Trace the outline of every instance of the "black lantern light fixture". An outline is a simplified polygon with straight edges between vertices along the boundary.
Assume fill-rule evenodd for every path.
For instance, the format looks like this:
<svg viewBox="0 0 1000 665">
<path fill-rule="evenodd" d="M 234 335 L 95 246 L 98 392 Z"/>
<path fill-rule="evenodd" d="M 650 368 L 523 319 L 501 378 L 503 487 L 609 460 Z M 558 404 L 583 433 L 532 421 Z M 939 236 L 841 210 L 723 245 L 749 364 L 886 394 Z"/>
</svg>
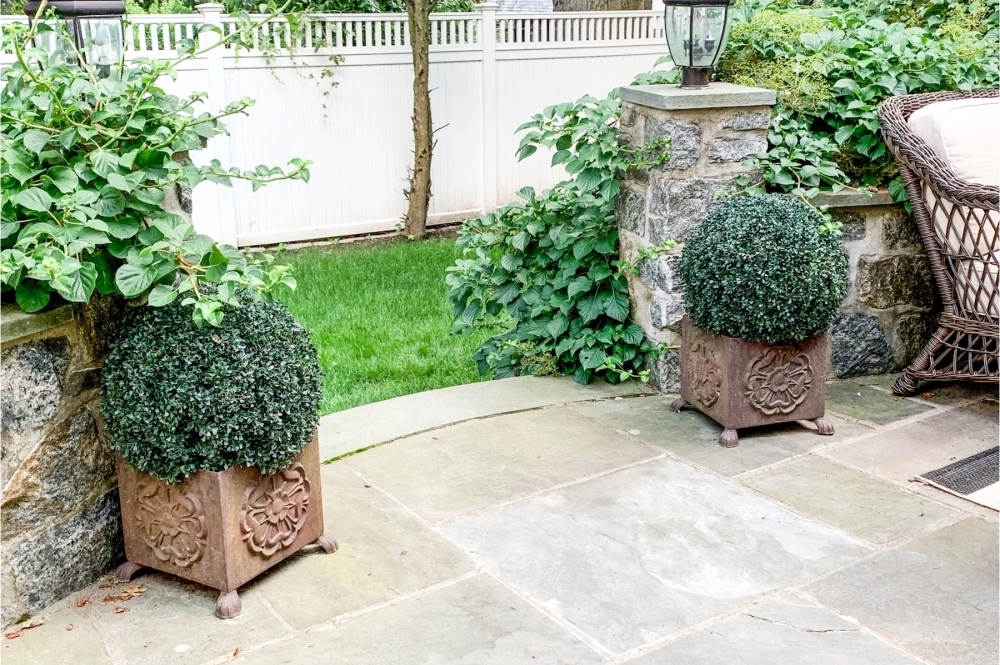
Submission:
<svg viewBox="0 0 1000 665">
<path fill-rule="evenodd" d="M 681 68 L 681 88 L 699 88 L 708 86 L 710 70 L 717 62 L 726 44 L 730 25 L 729 7 L 731 0 L 665 0 L 665 32 L 670 55 L 675 65 Z"/>
<path fill-rule="evenodd" d="M 109 76 L 112 67 L 120 62 L 123 54 L 123 20 L 126 9 L 123 0 L 50 0 L 45 7 L 53 9 L 65 30 L 52 29 L 36 32 L 35 45 L 47 50 L 52 58 L 68 63 L 76 63 L 78 51 L 88 66 L 94 69 L 98 76 Z M 24 11 L 29 18 L 34 18 L 41 4 L 41 0 L 27 0 L 24 5 Z"/>
</svg>

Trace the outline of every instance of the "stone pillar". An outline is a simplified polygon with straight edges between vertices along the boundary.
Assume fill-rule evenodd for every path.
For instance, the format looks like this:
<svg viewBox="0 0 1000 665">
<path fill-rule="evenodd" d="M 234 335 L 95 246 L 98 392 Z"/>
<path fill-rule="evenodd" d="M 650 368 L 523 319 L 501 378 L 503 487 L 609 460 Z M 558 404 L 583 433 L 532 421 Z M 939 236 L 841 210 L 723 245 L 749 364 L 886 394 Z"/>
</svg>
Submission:
<svg viewBox="0 0 1000 665">
<path fill-rule="evenodd" d="M 107 325 L 116 325 L 124 318 L 124 300 L 96 296 L 87 306 L 64 305 L 41 314 L 25 314 L 15 306 L 3 305 L 0 362 L 3 374 L 0 437 L 0 472 L 3 490 L 0 496 L 0 563 L 2 622 L 5 627 L 92 582 L 124 557 L 113 457 L 104 436 L 98 404 L 98 375 L 110 335 Z"/>
<path fill-rule="evenodd" d="M 679 244 L 671 253 L 641 263 L 639 276 L 629 276 L 632 316 L 656 346 L 669 347 L 680 345 L 679 324 L 684 312 L 682 288 L 677 272 L 683 243 L 718 203 L 718 193 L 735 187 L 738 176 L 754 172 L 742 162 L 767 149 L 767 135 L 775 91 L 715 82 L 709 88 L 685 90 L 675 86 L 630 86 L 619 89 L 623 103 L 619 140 L 628 146 L 640 147 L 667 136 L 671 137 L 671 159 L 661 167 L 633 171 L 623 178 L 616 209 L 622 258 L 631 261 L 640 246 L 657 246 L 671 238 Z M 679 391 L 679 363 L 676 351 L 666 350 L 651 368 L 651 385 L 664 392 Z"/>
</svg>

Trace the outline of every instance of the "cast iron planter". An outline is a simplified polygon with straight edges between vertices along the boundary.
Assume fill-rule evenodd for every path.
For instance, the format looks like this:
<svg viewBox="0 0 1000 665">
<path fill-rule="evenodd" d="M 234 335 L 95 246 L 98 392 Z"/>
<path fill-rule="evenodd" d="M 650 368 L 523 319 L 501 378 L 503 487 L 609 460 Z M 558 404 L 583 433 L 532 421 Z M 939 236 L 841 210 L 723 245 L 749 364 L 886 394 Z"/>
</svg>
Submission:
<svg viewBox="0 0 1000 665">
<path fill-rule="evenodd" d="M 148 567 L 220 590 L 215 613 L 221 618 L 231 618 L 240 614 L 241 604 L 237 591 L 240 586 L 309 544 L 317 543 L 327 554 L 336 551 L 337 543 L 323 535 L 323 525 L 318 440 L 315 436 L 286 469 L 264 476 L 257 468 L 239 467 L 217 472 L 201 471 L 176 484 L 170 484 L 134 470 L 119 457 L 117 465 L 125 546 L 127 561 L 116 570 L 116 578 L 128 582 L 139 569 Z"/>
<path fill-rule="evenodd" d="M 824 411 L 827 334 L 806 340 L 796 345 L 776 346 L 712 334 L 694 325 L 687 316 L 682 321 L 681 375 L 681 397 L 670 406 L 675 412 L 691 405 L 725 427 L 718 442 L 725 447 L 738 446 L 738 429 L 795 421 L 813 421 L 820 435 L 833 435 L 833 426 L 823 419 Z"/>
</svg>

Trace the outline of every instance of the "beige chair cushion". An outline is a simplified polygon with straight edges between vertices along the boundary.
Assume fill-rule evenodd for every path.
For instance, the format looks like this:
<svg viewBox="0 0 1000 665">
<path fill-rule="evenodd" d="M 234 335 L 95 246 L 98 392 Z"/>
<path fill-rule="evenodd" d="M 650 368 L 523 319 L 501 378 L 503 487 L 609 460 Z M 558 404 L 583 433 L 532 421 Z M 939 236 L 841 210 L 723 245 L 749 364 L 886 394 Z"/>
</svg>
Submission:
<svg viewBox="0 0 1000 665">
<path fill-rule="evenodd" d="M 1000 186 L 1000 98 L 958 100 L 935 103 L 919 109 L 910 116 L 908 123 L 911 130 L 926 142 L 942 161 L 962 179 L 978 184 Z"/>
<path fill-rule="evenodd" d="M 924 199 L 933 218 L 938 237 L 947 251 L 950 266 L 955 278 L 955 293 L 957 304 L 967 312 L 999 317 L 998 287 L 1000 283 L 1000 248 L 997 243 L 998 214 L 994 212 L 953 205 L 951 201 L 940 199 L 924 184 Z M 969 182 L 996 186 L 1000 185 L 1000 98 L 949 101 L 929 105 L 913 113 L 908 122 L 912 131 L 927 143 L 942 161 L 960 178 Z"/>
</svg>

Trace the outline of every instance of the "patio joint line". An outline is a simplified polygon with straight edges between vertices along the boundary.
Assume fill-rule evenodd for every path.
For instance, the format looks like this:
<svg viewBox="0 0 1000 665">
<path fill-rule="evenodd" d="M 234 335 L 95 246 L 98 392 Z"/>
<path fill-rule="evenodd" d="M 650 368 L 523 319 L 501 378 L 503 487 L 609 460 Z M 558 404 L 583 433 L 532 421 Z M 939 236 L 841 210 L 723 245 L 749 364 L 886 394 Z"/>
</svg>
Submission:
<svg viewBox="0 0 1000 665">
<path fill-rule="evenodd" d="M 738 609 L 712 617 L 701 622 L 646 645 L 631 650 L 619 655 L 616 664 L 627 662 L 651 652 L 656 651 L 669 644 L 732 617 L 743 613 L 747 610 L 769 600 L 795 593 L 810 600 L 814 600 L 806 593 L 802 589 L 851 567 L 860 565 L 879 556 L 884 552 L 873 550 L 866 555 L 809 579 L 799 584 L 780 588 L 765 594 Z M 833 612 L 839 616 L 844 616 L 832 608 L 817 602 L 820 606 Z M 855 620 L 854 623 L 867 629 L 867 627 Z M 910 654 L 907 650 L 899 649 L 905 653 Z M 890 642 L 894 648 L 900 648 Z"/>
<path fill-rule="evenodd" d="M 608 470 L 551 486 L 523 496 L 513 498 L 499 503 L 477 508 L 446 518 L 435 523 L 429 523 L 435 530 L 439 527 L 467 517 L 498 509 L 584 483 L 663 459 L 666 455 L 665 451 L 659 450 L 657 455 Z"/>
<path fill-rule="evenodd" d="M 875 436 L 901 427 L 920 422 L 924 419 L 948 412 L 958 407 L 958 405 L 939 406 L 932 410 L 919 413 L 903 419 L 882 425 L 867 422 L 849 418 L 838 413 L 828 412 L 839 418 L 870 428 L 870 431 L 860 433 L 853 436 L 823 444 L 805 452 L 731 476 L 730 478 L 736 480 L 755 475 L 792 463 L 800 458 L 833 449 L 837 447 Z M 959 405 L 965 405 L 962 401 Z"/>
<path fill-rule="evenodd" d="M 951 505 L 929 494 L 925 494 L 912 489 L 915 485 L 919 487 L 930 487 L 942 495 L 951 496 L 944 492 L 925 484 L 913 481 L 902 482 L 890 477 L 880 475 L 872 471 L 838 459 L 823 454 L 827 449 L 814 452 L 816 456 L 844 467 L 861 473 L 872 478 L 885 482 L 919 498 L 925 499 L 939 505 L 965 514 L 966 515 L 986 519 L 973 509 L 970 505 L 979 505 L 964 500 L 959 497 L 953 497 L 957 500 L 955 505 Z"/>
<path fill-rule="evenodd" d="M 515 585 L 478 558 L 457 544 L 440 531 L 437 527 L 385 489 L 378 486 L 358 471 L 348 466 L 355 475 L 373 488 L 377 490 L 411 514 L 423 524 L 464 553 L 475 565 L 477 571 L 484 572 L 554 622 L 562 627 L 590 648 L 606 659 L 613 662 L 613 653 L 567 620 L 556 615 L 525 591 Z M 513 502 L 522 500 L 529 497 L 523 497 Z M 647 462 L 640 462 L 632 465 L 642 464 Z"/>
<path fill-rule="evenodd" d="M 625 663 L 661 649 L 671 643 L 679 640 L 740 614 L 769 600 L 782 597 L 792 592 L 785 588 L 780 588 L 756 598 L 752 601 L 728 612 L 713 616 L 698 623 L 675 632 L 653 641 L 618 654 L 613 662 L 616 664 Z"/>
<path fill-rule="evenodd" d="M 801 590 L 796 592 L 801 596 L 820 607 L 832 612 L 838 616 L 857 625 L 864 631 L 870 634 L 877 639 L 902 652 L 910 656 L 924 665 L 935 665 L 935 664 L 910 651 L 894 641 L 867 625 L 855 618 L 841 613 L 834 607 L 820 601 L 807 592 Z"/>
<path fill-rule="evenodd" d="M 480 562 L 491 577 L 510 591 L 519 597 L 535 609 L 561 627 L 611 663 L 617 663 L 616 654 L 608 649 L 595 639 L 590 636 L 567 619 L 558 615 L 532 596 L 526 590 L 522 589 L 486 564 Z"/>
<path fill-rule="evenodd" d="M 566 483 L 523 497 L 444 520 L 436 524 L 430 522 L 385 489 L 378 486 L 354 468 L 347 465 L 356 476 L 382 493 L 439 535 L 462 551 L 483 571 L 575 636 L 592 649 L 615 665 L 627 662 L 661 648 L 674 641 L 743 612 L 768 600 L 792 593 L 801 593 L 800 589 L 845 569 L 871 559 L 892 548 L 881 549 L 834 526 L 786 506 L 773 498 L 741 485 L 715 472 L 677 457 L 670 452 L 656 446 L 662 452 L 658 457 L 641 461 L 588 478 Z M 780 588 L 757 598 L 748 604 L 730 612 L 713 617 L 653 642 L 619 654 L 612 652 L 567 620 L 552 612 L 532 596 L 450 539 L 439 530 L 438 526 L 468 515 L 484 512 L 586 482 L 624 470 L 657 461 L 664 458 L 670 458 L 713 476 L 739 490 L 756 496 L 809 521 L 835 532 L 869 549 L 866 555 L 794 586 Z M 916 537 L 903 542 L 898 540 L 893 544 L 894 548 L 911 541 Z M 882 427 L 889 430 L 893 423 Z M 853 438 L 869 436 L 871 432 Z M 592 420 L 590 416 L 580 415 Z"/>
<path fill-rule="evenodd" d="M 927 400 L 912 396 L 902 396 L 892 393 L 891 389 L 880 386 L 869 384 L 858 384 L 899 398 L 905 400 L 919 404 L 936 408 L 944 408 L 949 405 L 937 404 Z"/>
<path fill-rule="evenodd" d="M 335 628 L 348 621 L 400 603 L 456 584 L 480 575 L 484 572 L 481 568 L 477 567 L 472 570 L 455 577 L 400 595 L 395 598 L 339 615 L 333 618 L 281 636 L 255 644 L 239 651 L 239 656 L 260 650 L 269 646 L 283 643 L 304 635 L 321 632 Z M 231 654 L 226 654 L 201 663 L 204 665 L 222 665 L 232 661 Z M 123 661 L 122 665 L 128 665 Z"/>
<path fill-rule="evenodd" d="M 585 403 L 593 403 L 621 399 L 630 399 L 648 397 L 659 394 L 654 392 L 644 392 L 627 395 L 621 395 L 591 398 L 550 404 L 465 418 L 403 434 L 325 459 L 321 463 L 325 465 L 404 439 L 436 431 L 459 424 L 485 420 L 508 415 L 512 415 L 548 409 L 570 407 L 574 404 Z"/>
<path fill-rule="evenodd" d="M 752 494 L 775 504 L 785 509 L 853 540 L 880 553 L 910 542 L 918 538 L 945 528 L 965 519 L 969 515 L 956 511 L 952 514 L 934 521 L 907 535 L 879 544 L 847 531 L 840 527 L 815 516 L 803 512 L 799 509 L 777 498 L 762 492 L 753 487 L 741 486 L 745 490 Z M 916 498 L 925 499 L 932 503 L 935 501 L 918 494 Z"/>
<path fill-rule="evenodd" d="M 130 665 L 124 653 L 114 640 L 112 633 L 96 613 L 92 616 L 88 613 L 77 613 L 83 616 L 94 628 L 98 634 L 109 657 L 113 665 Z"/>
<path fill-rule="evenodd" d="M 261 603 L 290 633 L 294 633 L 297 629 L 288 622 L 271 604 L 267 599 L 265 594 L 256 589 L 249 594 L 258 599 Z"/>
<path fill-rule="evenodd" d="M 863 433 L 849 439 L 832 442 L 818 450 L 829 450 L 840 446 L 849 441 L 853 442 L 882 433 L 892 431 L 921 421 L 925 419 L 938 416 L 968 405 L 970 401 L 966 400 L 952 405 L 947 405 L 928 410 L 905 418 L 881 425 L 876 424 L 849 417 L 834 411 L 828 411 L 840 418 L 873 428 L 873 431 Z"/>
</svg>

